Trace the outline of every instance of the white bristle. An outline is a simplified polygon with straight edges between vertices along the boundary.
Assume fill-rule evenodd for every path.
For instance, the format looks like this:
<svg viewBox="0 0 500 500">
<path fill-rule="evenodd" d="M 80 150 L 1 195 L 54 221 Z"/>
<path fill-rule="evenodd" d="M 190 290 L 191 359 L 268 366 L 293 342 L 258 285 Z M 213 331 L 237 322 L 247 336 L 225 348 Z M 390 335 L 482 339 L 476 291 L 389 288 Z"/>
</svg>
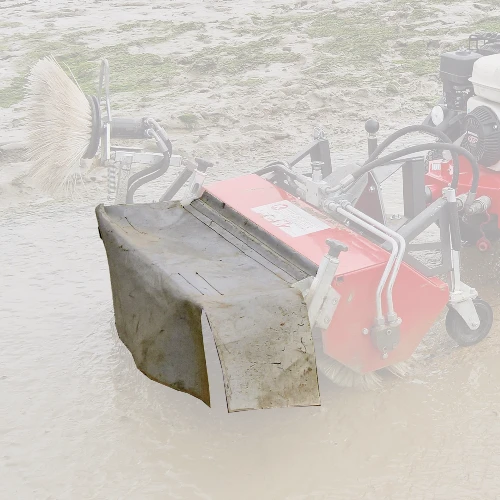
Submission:
<svg viewBox="0 0 500 500">
<path fill-rule="evenodd" d="M 371 372 L 363 374 L 357 372 L 328 356 L 321 351 L 316 351 L 318 370 L 337 386 L 348 388 L 357 388 L 365 390 L 374 390 L 380 388 L 382 384 L 382 378 L 379 372 Z M 385 369 L 396 376 L 401 378 L 406 376 L 409 372 L 409 366 L 405 363 L 398 363 Z"/>
<path fill-rule="evenodd" d="M 89 102 L 76 83 L 72 81 L 52 56 L 41 59 L 34 65 L 28 78 L 27 106 L 28 136 L 28 161 L 33 161 L 32 178 L 44 190 L 52 194 L 60 194 L 63 190 L 67 194 L 73 188 L 80 173 L 80 162 L 90 143 L 92 131 L 92 110 Z"/>
<path fill-rule="evenodd" d="M 376 372 L 372 372 L 365 374 L 361 374 L 356 372 L 334 359 L 327 356 L 322 353 L 317 353 L 317 364 L 318 370 L 337 386 L 348 388 L 360 388 L 366 390 L 374 390 L 381 386 L 381 378 Z"/>
</svg>

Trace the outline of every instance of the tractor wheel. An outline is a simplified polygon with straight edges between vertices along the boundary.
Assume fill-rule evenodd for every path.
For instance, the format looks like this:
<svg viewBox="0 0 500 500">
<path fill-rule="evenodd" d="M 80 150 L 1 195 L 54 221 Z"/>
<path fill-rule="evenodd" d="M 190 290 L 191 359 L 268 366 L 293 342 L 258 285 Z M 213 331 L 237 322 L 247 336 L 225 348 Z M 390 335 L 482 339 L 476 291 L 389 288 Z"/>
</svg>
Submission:
<svg viewBox="0 0 500 500">
<path fill-rule="evenodd" d="M 477 330 L 471 330 L 457 311 L 451 308 L 448 311 L 445 324 L 447 332 L 451 338 L 461 346 L 471 346 L 478 343 L 486 337 L 491 329 L 493 321 L 493 312 L 491 306 L 486 302 L 480 299 L 474 299 L 473 301 L 480 320 L 480 324 Z"/>
</svg>

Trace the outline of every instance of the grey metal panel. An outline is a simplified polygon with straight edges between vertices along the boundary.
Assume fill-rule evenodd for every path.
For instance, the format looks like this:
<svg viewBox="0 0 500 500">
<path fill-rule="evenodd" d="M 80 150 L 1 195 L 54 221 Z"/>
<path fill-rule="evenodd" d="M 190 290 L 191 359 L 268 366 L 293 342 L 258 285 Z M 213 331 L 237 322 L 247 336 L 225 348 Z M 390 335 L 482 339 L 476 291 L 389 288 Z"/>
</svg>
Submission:
<svg viewBox="0 0 500 500">
<path fill-rule="evenodd" d="M 424 160 L 409 161 L 405 162 L 402 167 L 403 181 L 404 212 L 405 218 L 412 219 L 425 210 L 426 206 L 425 179 L 426 168 Z"/>
<path fill-rule="evenodd" d="M 433 223 L 437 221 L 441 215 L 442 212 L 447 203 L 445 199 L 439 198 L 403 226 L 401 228 L 398 232 L 400 234 L 404 237 L 406 241 L 411 241 Z"/>
</svg>

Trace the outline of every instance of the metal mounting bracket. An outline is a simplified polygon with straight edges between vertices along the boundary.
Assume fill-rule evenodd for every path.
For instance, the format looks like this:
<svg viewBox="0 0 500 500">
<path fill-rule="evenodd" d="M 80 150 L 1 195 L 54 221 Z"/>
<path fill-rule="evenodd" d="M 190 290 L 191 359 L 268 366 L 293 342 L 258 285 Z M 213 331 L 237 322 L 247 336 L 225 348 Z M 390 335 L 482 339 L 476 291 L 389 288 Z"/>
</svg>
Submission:
<svg viewBox="0 0 500 500">
<path fill-rule="evenodd" d="M 193 201 L 197 199 L 202 195 L 203 191 L 203 184 L 206 177 L 206 172 L 202 172 L 197 169 L 193 172 L 186 194 L 182 199 L 180 203 L 182 207 L 190 205 Z"/>
<path fill-rule="evenodd" d="M 324 295 L 321 303 L 317 312 L 313 312 L 311 307 L 312 298 L 314 294 L 313 289 L 313 282 L 317 278 L 310 276 L 293 284 L 291 288 L 296 288 L 300 290 L 308 307 L 311 328 L 319 328 L 323 330 L 328 328 L 332 320 L 341 298 L 340 294 L 335 289 L 330 286 Z"/>
</svg>

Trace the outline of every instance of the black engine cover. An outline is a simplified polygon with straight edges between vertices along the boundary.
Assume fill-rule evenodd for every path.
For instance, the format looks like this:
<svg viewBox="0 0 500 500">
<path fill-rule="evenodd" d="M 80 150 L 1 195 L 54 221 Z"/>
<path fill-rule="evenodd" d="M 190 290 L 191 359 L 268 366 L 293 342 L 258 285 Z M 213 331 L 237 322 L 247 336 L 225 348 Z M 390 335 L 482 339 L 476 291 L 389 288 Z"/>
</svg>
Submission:
<svg viewBox="0 0 500 500">
<path fill-rule="evenodd" d="M 466 116 L 465 123 L 466 132 L 462 144 L 463 147 L 473 154 L 477 161 L 482 165 L 486 167 L 491 167 L 500 161 L 500 121 L 495 112 L 490 108 L 486 106 L 479 106 Z"/>
</svg>

